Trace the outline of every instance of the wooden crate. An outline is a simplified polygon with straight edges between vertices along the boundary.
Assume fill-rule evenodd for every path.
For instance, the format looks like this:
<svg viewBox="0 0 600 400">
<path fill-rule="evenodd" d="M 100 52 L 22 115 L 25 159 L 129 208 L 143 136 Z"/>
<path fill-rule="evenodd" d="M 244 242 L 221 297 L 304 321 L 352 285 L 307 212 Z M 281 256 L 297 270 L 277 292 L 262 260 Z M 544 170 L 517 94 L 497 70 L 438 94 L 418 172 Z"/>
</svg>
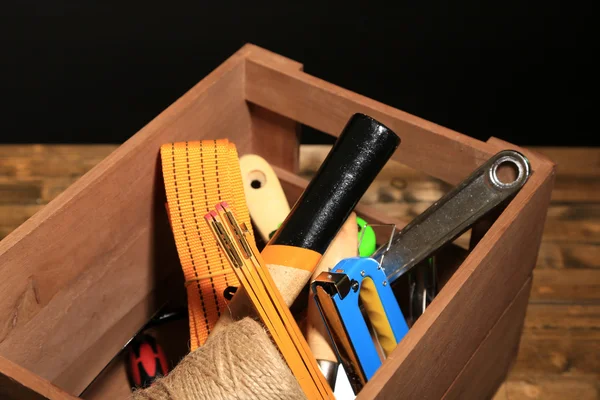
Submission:
<svg viewBox="0 0 600 400">
<path fill-rule="evenodd" d="M 542 156 L 494 138 L 482 142 L 343 89 L 302 72 L 301 64 L 252 45 L 247 44 L 37 214 L 0 242 L 0 398 L 76 398 L 173 291 L 181 291 L 180 266 L 164 209 L 164 196 L 158 159 L 159 147 L 166 142 L 228 137 L 242 154 L 251 152 L 261 155 L 274 165 L 290 202 L 294 202 L 308 183 L 298 175 L 299 122 L 337 137 L 352 113 L 362 112 L 383 122 L 401 137 L 402 142 L 392 159 L 454 185 L 501 148 L 517 149 L 529 157 L 534 174 L 444 286 L 436 298 L 357 398 L 464 399 L 491 397 L 504 378 L 517 351 L 539 245 L 554 179 L 554 164 Z M 371 222 L 405 224 L 364 206 L 357 206 L 357 213 Z"/>
</svg>

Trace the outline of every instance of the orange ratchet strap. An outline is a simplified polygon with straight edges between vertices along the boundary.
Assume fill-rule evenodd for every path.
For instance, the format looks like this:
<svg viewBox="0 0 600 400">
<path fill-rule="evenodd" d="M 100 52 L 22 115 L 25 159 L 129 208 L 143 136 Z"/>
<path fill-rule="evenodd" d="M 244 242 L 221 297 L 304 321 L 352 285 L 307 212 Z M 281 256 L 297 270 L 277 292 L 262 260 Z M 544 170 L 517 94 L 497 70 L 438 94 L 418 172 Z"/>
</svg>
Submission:
<svg viewBox="0 0 600 400">
<path fill-rule="evenodd" d="M 224 292 L 230 286 L 238 287 L 239 282 L 228 261 L 203 218 L 219 202 L 227 202 L 235 212 L 241 222 L 245 222 L 252 235 L 249 213 L 246 205 L 237 152 L 235 145 L 226 139 L 171 143 L 161 146 L 161 161 L 167 200 L 167 209 L 186 283 L 187 291 L 191 346 L 192 351 L 204 344 L 221 314 L 227 310 Z"/>
</svg>

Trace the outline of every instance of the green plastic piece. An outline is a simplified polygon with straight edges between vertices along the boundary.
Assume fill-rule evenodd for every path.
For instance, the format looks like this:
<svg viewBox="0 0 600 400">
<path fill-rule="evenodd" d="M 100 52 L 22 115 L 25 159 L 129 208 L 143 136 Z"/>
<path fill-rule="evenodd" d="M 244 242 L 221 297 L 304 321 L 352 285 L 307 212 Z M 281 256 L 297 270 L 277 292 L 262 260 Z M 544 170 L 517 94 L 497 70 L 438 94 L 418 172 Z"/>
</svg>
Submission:
<svg viewBox="0 0 600 400">
<path fill-rule="evenodd" d="M 277 230 L 278 229 L 280 228 L 282 223 L 279 223 L 276 230 L 272 231 L 269 235 L 269 239 L 271 239 Z"/>
<path fill-rule="evenodd" d="M 376 250 L 376 238 L 375 233 L 372 227 L 368 225 L 366 221 L 361 218 L 357 216 L 358 232 L 358 239 L 360 243 L 359 250 L 359 257 L 370 257 Z M 364 234 L 361 233 L 364 230 Z M 361 235 L 362 234 L 362 241 L 361 239 Z"/>
<path fill-rule="evenodd" d="M 360 242 L 359 253 L 359 257 L 369 257 L 375 252 L 376 248 L 376 238 L 375 233 L 372 227 L 367 225 L 369 224 L 361 218 L 357 216 L 358 232 L 358 240 L 361 241 L 361 233 L 364 228 L 365 231 L 362 238 L 362 242 Z M 269 239 L 272 238 L 276 231 L 276 229 L 269 234 Z M 280 228 L 282 223 L 278 223 L 277 229 Z"/>
</svg>

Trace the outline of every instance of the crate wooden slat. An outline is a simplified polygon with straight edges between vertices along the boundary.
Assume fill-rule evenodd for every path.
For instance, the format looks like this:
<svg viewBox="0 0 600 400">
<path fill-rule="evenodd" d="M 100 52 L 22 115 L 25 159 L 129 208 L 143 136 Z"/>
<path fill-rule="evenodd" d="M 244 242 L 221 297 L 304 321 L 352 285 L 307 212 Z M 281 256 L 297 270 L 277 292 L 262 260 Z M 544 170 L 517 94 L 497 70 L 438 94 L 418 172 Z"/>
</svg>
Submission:
<svg viewBox="0 0 600 400">
<path fill-rule="evenodd" d="M 501 317 L 476 350 L 452 384 L 444 394 L 443 399 L 454 399 L 491 398 L 495 393 L 500 384 L 504 381 L 505 374 L 499 374 L 497 369 L 508 371 L 516 356 L 524 319 L 528 299 L 531 288 L 531 278 L 529 278 Z"/>
<path fill-rule="evenodd" d="M 529 181 L 485 235 L 390 357 L 360 394 L 359 398 L 419 398 L 449 398 L 468 389 L 481 396 L 491 395 L 506 373 L 507 364 L 482 355 L 489 346 L 498 346 L 514 355 L 519 334 L 497 341 L 498 330 L 509 328 L 520 330 L 525 308 L 532 268 L 536 260 L 554 177 L 554 164 L 541 156 L 495 139 L 482 142 L 434 124 L 333 85 L 304 73 L 301 64 L 252 45 L 246 45 L 84 176 L 0 243 L 0 355 L 77 397 L 134 333 L 147 321 L 171 291 L 182 290 L 180 269 L 164 211 L 158 156 L 159 146 L 167 142 L 227 137 L 235 143 L 240 153 L 257 152 L 275 165 L 289 198 L 295 200 L 307 183 L 297 175 L 299 122 L 336 136 L 353 112 L 363 112 L 383 121 L 403 139 L 394 160 L 454 185 L 499 149 L 509 147 L 527 153 L 534 172 Z M 372 221 L 402 223 L 364 205 L 356 210 Z M 480 388 L 464 388 L 481 370 L 490 374 Z M 170 285 L 157 284 L 165 279 Z"/>
<path fill-rule="evenodd" d="M 7 400 L 42 400 L 46 399 L 61 400 L 74 400 L 78 398 L 70 395 L 54 385 L 38 376 L 1 356 L 0 358 L 0 398 Z"/>
<path fill-rule="evenodd" d="M 362 112 L 379 120 L 402 137 L 402 145 L 392 158 L 402 163 L 450 183 L 457 183 L 469 174 L 490 156 L 490 149 L 484 143 L 346 90 L 292 68 L 278 68 L 267 52 L 256 49 L 249 54 L 246 69 L 246 99 L 251 102 L 326 133 L 338 136 L 351 115 L 356 112 Z M 453 168 L 444 168 L 451 164 Z"/>
<path fill-rule="evenodd" d="M 242 152 L 249 147 L 250 114 L 243 97 L 244 72 L 243 51 L 231 58 L 69 188 L 0 243 L 0 292 L 4 294 L 0 307 L 0 354 L 75 394 L 83 390 L 133 333 L 138 330 L 158 306 L 156 289 L 162 289 L 156 283 L 172 273 L 179 273 L 174 244 L 164 214 L 158 170 L 157 150 L 163 142 L 198 138 L 201 131 L 205 137 L 231 137 Z"/>
</svg>

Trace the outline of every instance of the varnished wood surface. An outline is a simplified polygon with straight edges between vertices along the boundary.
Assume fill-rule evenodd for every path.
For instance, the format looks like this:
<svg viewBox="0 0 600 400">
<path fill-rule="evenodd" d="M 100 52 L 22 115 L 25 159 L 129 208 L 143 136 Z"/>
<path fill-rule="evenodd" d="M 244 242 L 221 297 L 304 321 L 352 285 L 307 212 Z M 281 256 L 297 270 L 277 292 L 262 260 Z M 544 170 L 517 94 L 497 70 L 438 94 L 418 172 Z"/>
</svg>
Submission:
<svg viewBox="0 0 600 400">
<path fill-rule="evenodd" d="M 164 211 L 164 190 L 160 190 L 161 171 L 158 157 L 160 146 L 171 141 L 226 137 L 235 142 L 238 151 L 248 151 L 252 140 L 250 112 L 244 99 L 244 49 L 230 57 L 87 173 L 0 242 L 0 261 L 2 272 L 0 291 L 3 300 L 0 304 L 0 354 L 73 394 L 79 394 L 103 368 L 126 342 L 171 295 L 184 287 L 176 282 L 183 279 L 167 216 Z"/>
<path fill-rule="evenodd" d="M 514 399 L 561 399 L 565 398 L 594 399 L 600 397 L 600 149 L 581 149 L 534 148 L 558 164 L 556 181 L 533 281 L 533 285 L 517 360 L 508 378 L 496 395 L 495 400 Z M 63 146 L 55 145 L 0 145 L 0 238 L 4 237 L 60 193 L 84 173 L 115 149 L 112 145 Z M 448 185 L 394 162 L 387 166 L 362 200 L 363 204 L 377 205 L 377 210 L 408 222 L 449 189 Z M 302 146 L 300 153 L 300 170 L 302 175 L 308 178 L 314 173 L 327 153 L 328 146 Z M 468 243 L 468 234 L 457 241 L 465 247 Z"/>
<path fill-rule="evenodd" d="M 2 357 L 0 357 L 0 399 L 7 400 L 75 400 L 77 399 L 42 378 Z"/>
</svg>

